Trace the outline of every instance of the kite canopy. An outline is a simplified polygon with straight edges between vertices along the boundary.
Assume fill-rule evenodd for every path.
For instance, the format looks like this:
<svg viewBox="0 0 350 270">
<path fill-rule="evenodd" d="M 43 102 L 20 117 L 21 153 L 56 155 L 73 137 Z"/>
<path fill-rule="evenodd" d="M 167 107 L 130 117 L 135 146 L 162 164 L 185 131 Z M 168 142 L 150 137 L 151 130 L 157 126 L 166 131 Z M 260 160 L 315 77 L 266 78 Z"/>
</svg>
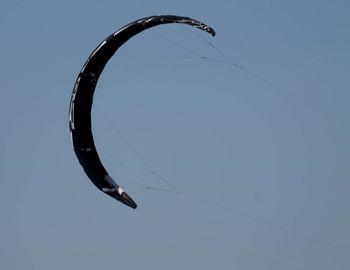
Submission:
<svg viewBox="0 0 350 270">
<path fill-rule="evenodd" d="M 201 22 L 190 18 L 171 15 L 165 15 L 161 16 L 151 16 L 137 20 L 123 27 L 112 34 L 102 41 L 91 54 L 85 63 L 78 76 L 74 86 L 70 101 L 69 116 L 69 124 L 74 150 L 77 157 L 86 174 L 98 189 L 130 207 L 135 209 L 137 205 L 117 183 L 112 178 L 108 173 L 101 162 L 95 146 L 91 125 L 91 112 L 93 101 L 93 97 L 97 82 L 104 68 L 109 60 L 119 48 L 132 37 L 145 30 L 158 25 L 164 24 L 175 23 L 186 24 L 197 28 L 215 36 L 215 32 L 212 28 Z"/>
</svg>

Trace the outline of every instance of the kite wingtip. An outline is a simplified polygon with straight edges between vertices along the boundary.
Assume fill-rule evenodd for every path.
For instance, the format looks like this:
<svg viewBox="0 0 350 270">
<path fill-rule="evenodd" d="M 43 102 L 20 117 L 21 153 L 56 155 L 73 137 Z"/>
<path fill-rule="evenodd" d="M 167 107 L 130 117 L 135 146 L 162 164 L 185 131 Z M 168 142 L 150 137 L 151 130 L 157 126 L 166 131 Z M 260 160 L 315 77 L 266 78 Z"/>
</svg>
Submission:
<svg viewBox="0 0 350 270">
<path fill-rule="evenodd" d="M 125 191 L 124 191 L 120 194 L 120 198 L 119 198 L 122 203 L 134 209 L 138 208 L 137 207 L 137 205 Z"/>
</svg>

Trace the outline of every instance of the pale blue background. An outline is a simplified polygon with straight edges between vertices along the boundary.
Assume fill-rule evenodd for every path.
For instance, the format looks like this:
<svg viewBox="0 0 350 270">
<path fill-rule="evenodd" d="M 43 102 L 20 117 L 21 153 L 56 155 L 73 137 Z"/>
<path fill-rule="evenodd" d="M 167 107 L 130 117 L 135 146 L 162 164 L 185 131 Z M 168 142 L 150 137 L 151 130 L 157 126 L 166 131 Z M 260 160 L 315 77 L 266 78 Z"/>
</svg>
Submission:
<svg viewBox="0 0 350 270">
<path fill-rule="evenodd" d="M 193 1 L 189 0 L 163 1 L 21 1 L 5 0 L 0 3 L 0 104 L 1 133 L 0 138 L 0 269 L 23 269 L 285 269 L 350 269 L 349 163 L 350 159 L 349 83 L 350 59 L 350 6 L 348 1 Z M 140 206 L 136 211 L 123 206 L 97 190 L 85 176 L 72 150 L 68 128 L 68 108 L 71 91 L 77 75 L 85 60 L 98 43 L 115 30 L 133 20 L 154 14 L 172 14 L 190 16 L 208 23 L 217 30 L 215 39 L 188 26 L 164 26 L 144 33 L 129 42 L 110 62 L 100 80 L 95 100 L 94 121 L 96 140 L 108 170 L 127 190 Z M 149 171 L 155 170 L 184 193 L 178 194 L 130 187 L 150 186 L 160 188 L 170 188 Z M 234 66 L 200 59 L 197 54 L 227 60 L 204 40 L 212 42 L 219 50 L 247 70 L 242 71 Z"/>
</svg>

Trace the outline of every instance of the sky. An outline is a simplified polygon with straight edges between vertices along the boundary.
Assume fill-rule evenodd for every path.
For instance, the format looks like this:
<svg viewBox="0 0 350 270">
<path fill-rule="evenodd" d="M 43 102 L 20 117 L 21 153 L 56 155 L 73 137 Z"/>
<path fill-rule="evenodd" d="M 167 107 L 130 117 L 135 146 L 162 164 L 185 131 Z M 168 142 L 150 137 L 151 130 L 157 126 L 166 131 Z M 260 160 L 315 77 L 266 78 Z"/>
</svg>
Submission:
<svg viewBox="0 0 350 270">
<path fill-rule="evenodd" d="M 349 191 L 350 187 L 350 123 L 349 118 L 350 22 L 348 1 L 235 1 L 152 0 L 146 1 L 66 1 L 13 1 L 5 0 L 0 3 L 0 56 L 1 62 L 0 119 L 2 127 L 0 135 L 0 229 L 0 268 L 9 270 L 26 269 L 200 269 L 294 269 L 349 269 L 350 235 Z M 68 126 L 69 99 L 77 76 L 86 59 L 96 46 L 112 32 L 134 20 L 156 14 L 172 14 L 192 17 L 211 25 L 218 32 L 214 38 L 191 27 L 182 25 L 161 26 L 142 33 L 125 44 L 110 61 L 100 78 L 95 95 L 93 111 L 93 124 L 95 139 L 102 160 L 108 171 L 139 205 L 137 211 L 126 207 L 97 190 L 84 173 L 73 152 Z"/>
</svg>

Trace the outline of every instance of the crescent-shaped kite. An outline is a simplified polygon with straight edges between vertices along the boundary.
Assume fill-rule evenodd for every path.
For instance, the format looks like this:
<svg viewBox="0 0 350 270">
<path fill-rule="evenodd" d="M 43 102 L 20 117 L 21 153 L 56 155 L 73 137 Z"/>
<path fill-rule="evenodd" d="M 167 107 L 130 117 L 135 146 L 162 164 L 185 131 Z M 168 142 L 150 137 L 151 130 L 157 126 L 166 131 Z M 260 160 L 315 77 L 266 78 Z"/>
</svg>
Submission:
<svg viewBox="0 0 350 270">
<path fill-rule="evenodd" d="M 108 173 L 102 164 L 96 149 L 92 132 L 91 121 L 91 112 L 93 101 L 93 97 L 98 79 L 107 63 L 117 50 L 120 47 L 131 38 L 141 32 L 152 27 L 163 24 L 175 23 L 186 24 L 192 26 L 209 33 L 214 36 L 215 32 L 212 28 L 201 22 L 187 17 L 176 16 L 172 15 L 165 15 L 161 16 L 152 16 L 140 19 L 128 24 L 115 32 L 102 41 L 91 54 L 80 71 L 74 86 L 70 101 L 69 116 L 69 126 L 74 150 L 77 157 L 86 174 L 98 189 L 117 200 L 134 209 L 138 206 L 117 183 L 112 178 Z"/>
</svg>

